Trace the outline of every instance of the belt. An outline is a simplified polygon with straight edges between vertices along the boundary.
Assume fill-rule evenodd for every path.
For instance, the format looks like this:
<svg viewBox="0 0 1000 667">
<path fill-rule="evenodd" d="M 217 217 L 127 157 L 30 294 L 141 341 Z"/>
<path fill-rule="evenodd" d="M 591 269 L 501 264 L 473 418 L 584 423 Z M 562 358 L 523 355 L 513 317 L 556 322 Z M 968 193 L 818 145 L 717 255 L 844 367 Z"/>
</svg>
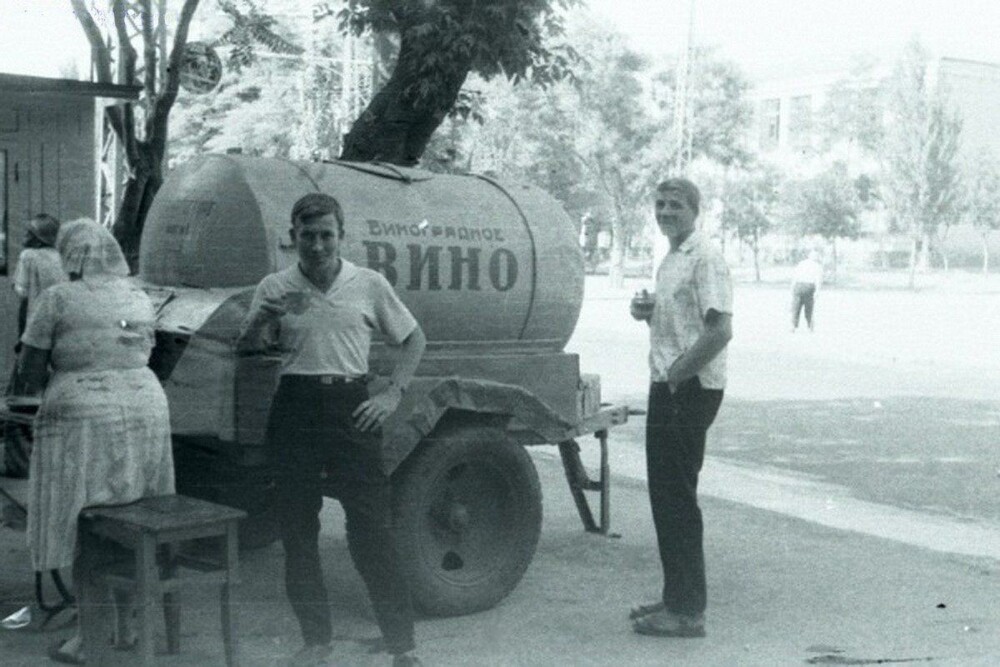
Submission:
<svg viewBox="0 0 1000 667">
<path fill-rule="evenodd" d="M 307 375 L 301 374 L 291 374 L 284 377 L 297 381 L 306 381 L 326 385 L 342 385 L 365 382 L 367 380 L 366 376 L 353 376 L 330 374 L 311 374 Z"/>
</svg>

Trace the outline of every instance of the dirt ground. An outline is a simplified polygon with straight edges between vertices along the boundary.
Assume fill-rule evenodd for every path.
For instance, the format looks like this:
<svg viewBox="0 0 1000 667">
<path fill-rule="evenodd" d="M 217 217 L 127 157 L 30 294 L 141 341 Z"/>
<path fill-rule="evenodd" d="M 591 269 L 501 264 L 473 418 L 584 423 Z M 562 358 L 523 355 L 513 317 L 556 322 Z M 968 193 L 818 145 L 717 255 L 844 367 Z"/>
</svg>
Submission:
<svg viewBox="0 0 1000 667">
<path fill-rule="evenodd" d="M 995 506 L 997 457 L 994 444 L 1000 420 L 1000 350 L 993 342 L 1000 318 L 992 291 L 939 288 L 912 293 L 845 289 L 820 294 L 816 334 L 787 332 L 787 289 L 740 285 L 736 291 L 736 337 L 730 351 L 731 382 L 724 408 L 710 436 L 704 500 L 709 591 L 708 638 L 700 640 L 661 640 L 632 635 L 625 616 L 630 605 L 657 597 L 658 567 L 642 474 L 641 415 L 612 434 L 612 538 L 583 533 L 553 447 L 534 451 L 546 504 L 539 552 L 518 588 L 493 610 L 461 618 L 422 620 L 417 627 L 421 656 L 428 665 L 760 665 L 928 663 L 947 665 L 1000 665 L 1000 606 L 996 602 L 1000 561 L 915 546 L 906 539 L 875 538 L 849 522 L 839 529 L 753 497 L 754 491 L 733 494 L 732 469 L 801 475 L 810 480 L 786 504 L 805 498 L 836 514 L 831 496 L 866 499 L 875 521 L 893 522 L 891 509 L 901 506 L 957 527 L 970 526 L 1000 537 Z M 605 399 L 644 407 L 646 333 L 622 314 L 637 281 L 623 290 L 608 290 L 605 279 L 588 278 L 588 298 L 570 350 L 580 353 L 583 371 L 601 373 Z M 242 555 L 243 581 L 237 603 L 243 665 L 276 666 L 298 647 L 297 630 L 281 586 L 281 548 L 277 545 Z M 389 665 L 388 656 L 368 652 L 377 633 L 360 580 L 349 563 L 339 507 L 330 501 L 324 511 L 323 553 L 339 642 L 330 664 Z M 188 667 L 222 663 L 216 592 L 207 589 L 186 596 L 181 655 L 162 657 L 160 664 Z M 0 615 L 6 615 L 33 596 L 22 534 L 0 530 Z M 63 633 L 0 632 L 0 662 L 14 666 L 43 665 L 45 646 Z M 595 443 L 583 441 L 586 462 L 595 461 Z"/>
<path fill-rule="evenodd" d="M 535 455 L 546 497 L 544 524 L 539 550 L 521 585 L 495 609 L 463 618 L 422 620 L 418 626 L 419 653 L 428 665 L 719 665 L 872 664 L 879 662 L 933 659 L 934 664 L 994 665 L 1000 662 L 1000 610 L 995 603 L 997 563 L 930 552 L 889 541 L 821 527 L 779 514 L 710 498 L 704 500 L 710 599 L 706 640 L 663 640 L 632 635 L 625 617 L 631 604 L 655 598 L 660 578 L 643 484 L 617 477 L 613 489 L 612 538 L 583 533 L 553 452 L 541 450 Z M 238 598 L 241 656 L 246 667 L 272 667 L 297 648 L 296 629 L 279 583 L 282 550 L 277 545 L 242 556 L 243 584 Z M 329 502 L 324 515 L 323 554 L 334 606 L 337 647 L 331 665 L 389 665 L 388 656 L 367 653 L 377 633 L 360 581 L 349 564 L 338 505 Z M 198 591 L 185 597 L 181 655 L 161 657 L 160 664 L 181 667 L 222 664 L 215 592 Z M 42 665 L 45 646 L 63 633 L 0 632 L 0 654 L 8 667 Z M 31 598 L 29 572 L 16 565 L 25 555 L 7 533 L 3 538 L 0 614 L 13 610 L 12 600 Z"/>
</svg>

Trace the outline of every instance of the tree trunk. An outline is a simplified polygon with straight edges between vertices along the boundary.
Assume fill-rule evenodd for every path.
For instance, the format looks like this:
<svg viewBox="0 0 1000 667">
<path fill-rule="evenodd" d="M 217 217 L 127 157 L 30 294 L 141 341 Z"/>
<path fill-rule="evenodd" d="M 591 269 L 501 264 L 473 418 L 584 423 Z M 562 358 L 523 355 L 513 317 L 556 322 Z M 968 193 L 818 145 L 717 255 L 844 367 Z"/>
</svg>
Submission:
<svg viewBox="0 0 1000 667">
<path fill-rule="evenodd" d="M 909 273 L 908 286 L 911 290 L 915 289 L 915 277 L 917 262 L 917 258 L 919 247 L 919 239 L 914 236 L 911 240 L 911 247 L 909 263 Z"/>
<path fill-rule="evenodd" d="M 921 236 L 920 249 L 918 261 L 919 270 L 923 273 L 928 272 L 930 268 L 930 259 L 931 237 L 929 233 L 924 232 Z"/>
<path fill-rule="evenodd" d="M 755 282 L 760 283 L 761 281 L 761 275 L 759 257 L 759 237 L 758 230 L 755 228 L 753 232 L 752 243 L 753 258 L 755 274 Z"/>
<path fill-rule="evenodd" d="M 613 216 L 612 223 L 612 232 L 613 236 L 612 240 L 611 255 L 609 265 L 609 281 L 612 288 L 619 289 L 624 286 L 624 273 L 626 253 L 626 240 L 621 215 L 617 213 Z"/>
<path fill-rule="evenodd" d="M 471 67 L 471 61 L 439 72 L 444 82 L 439 93 L 421 99 L 417 93 L 426 74 L 419 74 L 414 61 L 414 48 L 404 40 L 392 75 L 353 124 L 345 139 L 340 159 L 354 161 L 378 161 L 405 166 L 412 166 L 418 163 L 432 135 L 454 105 Z"/>
<path fill-rule="evenodd" d="M 988 275 L 989 271 L 989 247 L 987 235 L 986 233 L 983 233 L 981 237 L 982 241 L 982 249 L 983 259 L 982 270 L 984 275 Z"/>
<path fill-rule="evenodd" d="M 836 238 L 831 239 L 831 240 L 831 245 L 833 258 L 832 271 L 832 278 L 831 282 L 835 285 L 837 283 L 838 255 L 837 247 Z"/>
<path fill-rule="evenodd" d="M 131 175 L 125 185 L 121 201 L 112 231 L 122 250 L 133 274 L 137 271 L 140 251 L 140 242 L 145 220 L 154 198 L 163 183 L 161 164 L 162 159 L 156 150 L 148 142 L 137 142 L 138 161 L 131 166 Z"/>
</svg>

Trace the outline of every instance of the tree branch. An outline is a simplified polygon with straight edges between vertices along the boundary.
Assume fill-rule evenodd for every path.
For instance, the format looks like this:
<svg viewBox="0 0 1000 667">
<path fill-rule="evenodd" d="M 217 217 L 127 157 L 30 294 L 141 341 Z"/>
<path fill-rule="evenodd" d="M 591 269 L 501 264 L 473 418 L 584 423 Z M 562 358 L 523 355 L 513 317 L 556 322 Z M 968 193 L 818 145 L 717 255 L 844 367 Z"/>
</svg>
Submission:
<svg viewBox="0 0 1000 667">
<path fill-rule="evenodd" d="M 152 107 L 148 124 L 150 132 L 146 137 L 162 145 L 166 142 L 169 113 L 178 95 L 181 67 L 191 22 L 200 0 L 185 0 L 176 26 L 173 46 L 169 57 L 166 75 L 161 94 L 156 97 Z"/>
<path fill-rule="evenodd" d="M 156 93 L 157 55 L 157 47 L 153 27 L 153 18 L 150 0 L 142 0 L 140 4 L 140 13 L 141 28 L 144 50 L 144 80 L 143 84 L 148 101 L 155 99 Z M 165 30 L 167 26 L 160 26 Z"/>
<path fill-rule="evenodd" d="M 72 9 L 78 21 L 81 25 L 89 42 L 94 58 L 94 66 L 97 76 L 97 80 L 102 83 L 113 83 L 114 79 L 112 74 L 110 53 L 101 33 L 92 16 L 87 8 L 84 0 L 71 0 Z"/>
<path fill-rule="evenodd" d="M 120 61 L 120 69 L 121 83 L 127 85 L 135 85 L 136 53 L 129 38 L 126 23 L 124 0 L 113 0 L 112 9 L 117 38 Z M 134 108 L 132 103 L 125 103 L 121 109 L 121 132 L 118 136 L 123 145 L 129 167 L 134 167 L 138 159 L 138 150 L 136 141 Z"/>
</svg>

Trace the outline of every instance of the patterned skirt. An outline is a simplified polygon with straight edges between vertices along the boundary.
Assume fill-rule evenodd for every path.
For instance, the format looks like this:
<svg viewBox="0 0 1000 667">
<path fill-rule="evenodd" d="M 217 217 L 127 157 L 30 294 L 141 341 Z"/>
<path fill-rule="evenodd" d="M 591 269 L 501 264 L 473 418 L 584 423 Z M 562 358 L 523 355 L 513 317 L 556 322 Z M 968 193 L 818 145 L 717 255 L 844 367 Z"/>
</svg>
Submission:
<svg viewBox="0 0 1000 667">
<path fill-rule="evenodd" d="M 76 551 L 78 514 L 87 506 L 124 504 L 149 496 L 174 493 L 174 475 L 167 401 L 161 386 L 149 368 L 107 371 L 56 373 L 48 386 L 35 423 L 35 440 L 30 463 L 30 484 L 27 537 L 34 569 L 40 571 L 71 566 Z"/>
</svg>

